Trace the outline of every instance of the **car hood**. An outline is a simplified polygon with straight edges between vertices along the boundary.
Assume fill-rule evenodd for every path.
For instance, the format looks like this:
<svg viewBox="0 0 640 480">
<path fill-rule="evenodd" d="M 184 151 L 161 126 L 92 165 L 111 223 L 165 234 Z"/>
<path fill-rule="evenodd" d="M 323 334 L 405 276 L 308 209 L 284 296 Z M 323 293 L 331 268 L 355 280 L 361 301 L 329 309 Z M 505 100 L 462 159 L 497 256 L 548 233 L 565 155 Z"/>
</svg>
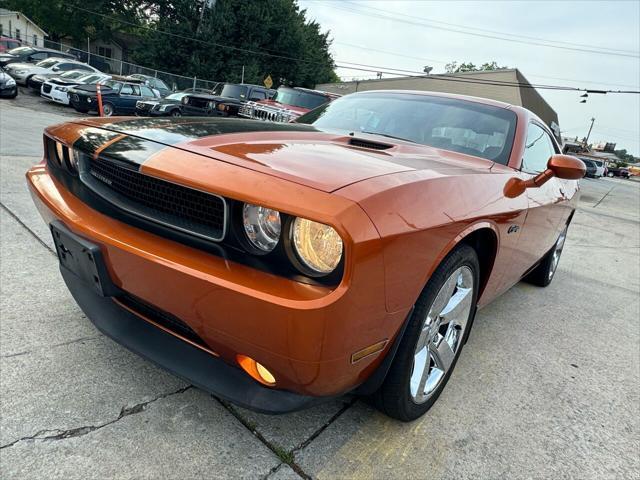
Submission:
<svg viewBox="0 0 640 480">
<path fill-rule="evenodd" d="M 272 100 L 263 100 L 256 102 L 259 105 L 264 105 L 275 108 L 284 109 L 294 112 L 301 115 L 310 111 L 309 109 L 301 107 L 285 104 Z"/>
<path fill-rule="evenodd" d="M 373 135 L 357 135 L 357 141 L 370 143 L 371 148 L 364 148 L 351 144 L 356 137 L 346 134 L 319 130 L 310 125 L 274 123 L 259 121 L 222 118 L 209 120 L 183 118 L 178 120 L 159 118 L 127 118 L 115 122 L 111 119 L 85 119 L 79 123 L 189 151 L 215 161 L 220 161 L 281 178 L 327 192 L 332 192 L 348 185 L 374 177 L 408 171 L 430 169 L 437 175 L 457 175 L 480 170 L 489 171 L 492 162 L 465 155 L 401 141 L 396 141 Z M 145 163 L 137 152 L 130 152 L 137 157 L 137 163 Z M 383 147 L 387 150 L 375 149 Z"/>
<path fill-rule="evenodd" d="M 44 68 L 41 67 L 37 67 L 34 63 L 20 62 L 15 62 L 10 64 L 5 68 L 7 68 L 13 70 L 27 69 L 32 70 L 47 72 L 48 70 Z"/>
</svg>

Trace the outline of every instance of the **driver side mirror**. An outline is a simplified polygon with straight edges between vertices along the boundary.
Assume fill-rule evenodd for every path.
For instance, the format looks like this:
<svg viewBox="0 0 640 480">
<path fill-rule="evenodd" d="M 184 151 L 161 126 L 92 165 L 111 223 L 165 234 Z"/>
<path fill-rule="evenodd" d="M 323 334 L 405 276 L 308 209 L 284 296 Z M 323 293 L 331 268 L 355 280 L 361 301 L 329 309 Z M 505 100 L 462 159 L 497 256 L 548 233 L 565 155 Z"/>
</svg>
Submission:
<svg viewBox="0 0 640 480">
<path fill-rule="evenodd" d="M 504 194 L 509 198 L 514 198 L 522 194 L 528 188 L 537 188 L 541 186 L 553 177 L 569 180 L 577 180 L 584 177 L 586 170 L 585 164 L 579 159 L 572 156 L 560 154 L 553 154 L 550 158 L 547 164 L 547 169 L 529 180 L 523 180 L 515 177 L 508 180 L 504 188 Z"/>
<path fill-rule="evenodd" d="M 58 67 L 53 67 L 52 70 L 54 72 L 56 72 L 60 70 L 60 68 Z"/>
</svg>

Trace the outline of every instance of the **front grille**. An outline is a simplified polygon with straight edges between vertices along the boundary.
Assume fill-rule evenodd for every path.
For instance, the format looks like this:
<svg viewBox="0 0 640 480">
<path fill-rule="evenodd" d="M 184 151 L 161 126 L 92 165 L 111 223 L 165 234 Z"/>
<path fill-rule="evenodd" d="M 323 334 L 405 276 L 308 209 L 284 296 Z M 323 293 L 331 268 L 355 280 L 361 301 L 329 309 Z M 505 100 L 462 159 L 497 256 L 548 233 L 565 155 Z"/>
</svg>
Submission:
<svg viewBox="0 0 640 480">
<path fill-rule="evenodd" d="M 159 309 L 130 294 L 126 293 L 117 297 L 120 302 L 135 312 L 136 312 L 172 332 L 190 341 L 207 349 L 209 348 L 205 341 L 188 325 L 178 318 L 169 313 Z"/>
<path fill-rule="evenodd" d="M 226 205 L 225 200 L 221 197 L 146 175 L 137 171 L 137 166 L 126 165 L 121 162 L 100 157 L 96 160 L 90 160 L 87 155 L 83 157 L 89 175 L 81 175 L 83 182 L 95 192 L 117 207 L 151 221 L 202 237 L 208 240 L 219 241 L 224 238 L 225 229 Z"/>
<path fill-rule="evenodd" d="M 44 84 L 42 87 L 42 92 L 45 93 L 50 93 L 52 89 L 52 86 L 49 84 Z"/>
<path fill-rule="evenodd" d="M 145 111 L 150 109 L 151 106 L 152 105 L 145 102 L 138 101 L 136 104 L 136 108 L 142 111 Z"/>
</svg>

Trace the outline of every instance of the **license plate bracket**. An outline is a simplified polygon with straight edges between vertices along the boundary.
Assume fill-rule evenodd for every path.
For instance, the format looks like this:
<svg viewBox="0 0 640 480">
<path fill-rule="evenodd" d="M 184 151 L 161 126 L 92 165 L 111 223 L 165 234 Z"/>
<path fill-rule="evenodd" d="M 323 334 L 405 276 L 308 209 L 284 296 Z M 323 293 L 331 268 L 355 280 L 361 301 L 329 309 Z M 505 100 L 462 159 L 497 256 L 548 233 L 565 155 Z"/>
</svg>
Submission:
<svg viewBox="0 0 640 480">
<path fill-rule="evenodd" d="M 86 284 L 94 289 L 100 296 L 107 297 L 117 295 L 119 291 L 118 287 L 113 284 L 105 264 L 102 252 L 99 246 L 73 233 L 61 221 L 55 221 L 50 224 L 50 228 L 60 263 L 60 267 L 69 271 L 78 277 Z"/>
</svg>

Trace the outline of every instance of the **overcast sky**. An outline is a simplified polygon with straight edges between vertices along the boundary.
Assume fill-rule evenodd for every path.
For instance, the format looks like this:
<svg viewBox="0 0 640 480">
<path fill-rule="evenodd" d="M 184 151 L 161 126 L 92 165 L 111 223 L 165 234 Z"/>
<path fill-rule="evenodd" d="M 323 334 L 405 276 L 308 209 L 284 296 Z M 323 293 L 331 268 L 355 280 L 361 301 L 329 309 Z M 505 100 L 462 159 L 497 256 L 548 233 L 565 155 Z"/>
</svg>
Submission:
<svg viewBox="0 0 640 480">
<path fill-rule="evenodd" d="M 330 30 L 333 41 L 332 51 L 337 62 L 353 62 L 384 67 L 420 71 L 426 65 L 434 66 L 432 73 L 443 73 L 445 64 L 453 60 L 473 62 L 477 65 L 494 60 L 499 64 L 518 68 L 531 83 L 546 84 L 613 90 L 640 90 L 640 1 L 536 2 L 511 1 L 485 2 L 397 0 L 299 0 L 301 7 L 307 9 L 308 18 L 317 20 L 325 31 Z M 590 94 L 586 104 L 579 104 L 580 93 L 538 90 L 558 113 L 560 126 L 565 135 L 583 137 L 587 132 L 591 117 L 596 119 L 590 141 L 610 141 L 640 157 L 640 94 Z M 541 46 L 470 35 L 451 30 L 472 30 L 478 34 L 542 43 L 539 38 L 557 46 L 591 50 L 596 48 L 614 50 L 623 55 L 604 54 Z M 375 73 L 339 68 L 337 73 L 345 79 L 375 77 Z M 424 26 L 428 23 L 445 29 Z"/>
</svg>

